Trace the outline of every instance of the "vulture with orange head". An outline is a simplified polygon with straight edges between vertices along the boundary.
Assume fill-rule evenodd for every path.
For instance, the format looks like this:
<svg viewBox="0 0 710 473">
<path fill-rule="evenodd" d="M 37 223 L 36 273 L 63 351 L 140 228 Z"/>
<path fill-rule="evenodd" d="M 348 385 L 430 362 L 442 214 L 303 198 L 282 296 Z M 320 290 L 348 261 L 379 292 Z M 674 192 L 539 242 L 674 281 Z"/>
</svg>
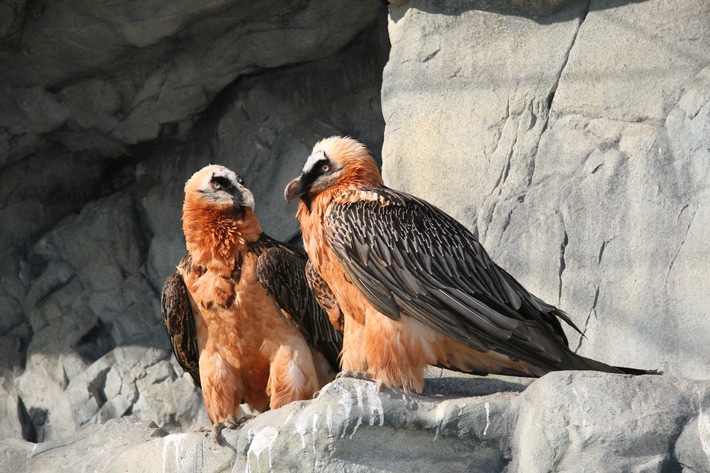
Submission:
<svg viewBox="0 0 710 473">
<path fill-rule="evenodd" d="M 652 372 L 630 368 L 614 367 L 579 355 L 570 350 L 560 320 L 579 331 L 567 314 L 530 293 L 513 277 L 493 262 L 483 247 L 466 227 L 436 207 L 416 197 L 386 187 L 376 164 L 366 147 L 352 138 L 330 137 L 316 144 L 300 175 L 289 183 L 285 190 L 285 200 L 300 199 L 297 213 L 310 266 L 308 280 L 318 299 L 331 302 L 326 308 L 332 320 L 338 314 L 344 333 L 341 367 L 344 373 L 359 374 L 388 386 L 421 392 L 424 385 L 424 371 L 429 364 L 480 375 L 494 373 L 536 377 L 555 370 L 594 370 L 615 373 L 644 374 Z"/>
<path fill-rule="evenodd" d="M 239 176 L 224 166 L 210 165 L 195 173 L 186 183 L 182 222 L 188 253 L 179 264 L 176 272 L 166 279 L 162 294 L 162 314 L 174 353 L 179 363 L 201 387 L 214 438 L 218 441 L 222 428 L 239 426 L 247 417 L 239 417 L 241 402 L 258 411 L 279 407 L 293 401 L 311 399 L 322 386 L 333 379 L 338 370 L 338 357 L 342 342 L 342 334 L 335 330 L 309 289 L 305 272 L 307 258 L 303 250 L 275 240 L 265 234 L 254 212 L 254 198 Z"/>
</svg>

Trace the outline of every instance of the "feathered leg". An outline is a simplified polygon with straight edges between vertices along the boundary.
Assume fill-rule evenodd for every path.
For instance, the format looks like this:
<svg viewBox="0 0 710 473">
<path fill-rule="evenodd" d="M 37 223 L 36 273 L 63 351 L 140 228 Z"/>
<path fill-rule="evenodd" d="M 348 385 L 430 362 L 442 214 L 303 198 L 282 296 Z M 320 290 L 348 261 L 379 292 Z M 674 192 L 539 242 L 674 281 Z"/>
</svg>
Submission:
<svg viewBox="0 0 710 473">
<path fill-rule="evenodd" d="M 225 428 L 237 428 L 250 418 L 240 417 L 240 406 L 244 391 L 241 377 L 238 371 L 225 360 L 218 352 L 206 347 L 202 352 L 200 358 L 200 372 L 204 402 L 208 417 L 212 425 L 210 432 L 213 440 L 220 445 L 221 431 Z"/>
<path fill-rule="evenodd" d="M 318 377 L 313 362 L 310 349 L 304 340 L 293 338 L 288 345 L 282 345 L 277 351 L 271 363 L 269 380 L 267 386 L 267 392 L 270 397 L 270 408 L 274 409 L 297 400 L 312 399 L 314 395 L 319 389 Z"/>
</svg>

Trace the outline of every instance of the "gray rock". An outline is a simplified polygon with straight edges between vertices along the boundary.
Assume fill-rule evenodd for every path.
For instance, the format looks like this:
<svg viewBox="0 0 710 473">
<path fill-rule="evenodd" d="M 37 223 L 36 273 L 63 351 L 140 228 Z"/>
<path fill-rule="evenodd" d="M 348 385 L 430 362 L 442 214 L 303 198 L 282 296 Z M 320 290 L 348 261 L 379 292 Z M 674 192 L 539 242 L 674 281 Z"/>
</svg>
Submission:
<svg viewBox="0 0 710 473">
<path fill-rule="evenodd" d="M 548 15 L 554 13 L 569 3 L 569 0 L 511 0 L 508 2 L 481 2 L 475 7 L 484 10 L 496 11 L 500 9 L 509 14 L 511 6 L 530 15 Z M 410 2 L 410 0 L 388 0 L 388 3 L 395 5 L 404 5 Z"/>
<path fill-rule="evenodd" d="M 8 389 L 4 387 L 6 378 L 2 377 L 0 385 L 0 441 L 6 439 L 15 439 L 22 438 L 22 428 L 18 414 L 18 400 L 16 391 L 11 387 Z"/>
<path fill-rule="evenodd" d="M 674 452 L 676 457 L 683 468 L 683 471 L 694 472 L 710 471 L 710 412 L 708 408 L 700 405 L 698 414 L 686 422 L 676 443 Z"/>
<path fill-rule="evenodd" d="M 110 8 L 93 4 L 47 5 L 47 10 L 25 11 L 22 34 L 32 36 L 26 43 L 0 43 L 0 66 L 17 59 L 13 67 L 0 67 L 0 217 L 14 224 L 0 226 L 0 301 L 5 309 L 0 317 L 0 335 L 9 342 L 1 348 L 0 376 L 4 379 L 8 435 L 18 437 L 24 427 L 34 440 L 51 441 L 67 437 L 85 425 L 123 416 L 154 421 L 168 431 L 188 431 L 208 424 L 200 394 L 172 357 L 160 315 L 159 296 L 163 281 L 185 253 L 180 220 L 183 182 L 209 161 L 228 165 L 242 173 L 257 196 L 258 213 L 269 234 L 289 240 L 296 232 L 295 209 L 284 202 L 280 192 L 292 170 L 301 166 L 307 149 L 324 133 L 347 133 L 363 137 L 375 149 L 381 148 L 383 124 L 379 104 L 381 70 L 388 56 L 384 5 L 360 1 L 347 4 L 296 3 L 283 6 L 230 2 L 154 4 L 160 15 L 144 16 L 139 6 L 117 3 Z M 29 414 L 21 420 L 15 407 L 21 398 Z M 61 29 L 64 33 L 49 45 L 44 35 Z M 346 22 L 327 21 L 348 16 Z M 143 18 L 153 18 L 150 29 Z"/>
<path fill-rule="evenodd" d="M 710 160 L 710 13 L 702 0 L 628 2 L 543 0 L 499 2 L 431 1 L 391 2 L 387 43 L 384 5 L 377 2 L 181 2 L 137 3 L 5 1 L 0 6 L 0 220 L 0 390 L 0 438 L 15 437 L 0 442 L 0 471 L 164 471 L 534 471 L 705 471 L 710 468 L 707 383 L 681 377 L 707 379 L 709 288 L 706 275 Z M 431 200 L 475 231 L 494 258 L 536 294 L 568 311 L 587 336 L 581 339 L 568 330 L 575 350 L 610 363 L 662 369 L 674 376 L 632 378 L 592 373 L 555 373 L 536 380 L 500 377 L 477 378 L 432 369 L 423 396 L 376 390 L 371 383 L 344 379 L 328 385 L 317 399 L 262 414 L 238 431 L 225 431 L 226 447 L 216 447 L 204 433 L 186 433 L 208 424 L 199 392 L 172 358 L 159 315 L 159 288 L 185 252 L 180 226 L 183 182 L 196 170 L 214 161 L 242 173 L 257 199 L 257 212 L 267 232 L 280 239 L 296 239 L 295 211 L 280 195 L 316 140 L 335 133 L 359 137 L 380 158 L 387 183 Z"/>
<path fill-rule="evenodd" d="M 0 5 L 0 40 L 18 32 L 24 17 L 24 12 L 26 0 L 12 0 L 3 2 Z"/>
<path fill-rule="evenodd" d="M 706 418 L 697 419 L 698 412 L 705 416 L 710 394 L 708 381 L 692 381 L 662 376 L 635 377 L 586 372 L 557 372 L 535 381 L 526 389 L 516 378 L 459 376 L 444 378 L 435 388 L 428 386 L 424 395 L 405 394 L 400 391 L 378 390 L 374 383 L 343 378 L 325 386 L 316 400 L 297 402 L 260 415 L 236 431 L 224 430 L 224 446 L 218 446 L 204 433 L 166 434 L 153 424 L 126 419 L 113 419 L 102 425 L 92 425 L 63 440 L 34 445 L 14 440 L 0 441 L 0 467 L 5 471 L 57 471 L 64 466 L 76 471 L 143 471 L 319 471 L 324 472 L 427 471 L 431 472 L 638 471 L 704 471 L 710 454 L 701 442 L 707 442 Z M 463 384 L 480 394 L 457 395 Z M 496 392 L 505 385 L 518 388 Z"/>
<path fill-rule="evenodd" d="M 239 76 L 257 70 L 325 57 L 341 48 L 374 19 L 378 9 L 375 3 L 362 1 L 321 4 L 304 1 L 285 5 L 279 2 L 258 3 L 218 0 L 205 3 L 187 0 L 180 2 L 158 2 L 147 8 L 131 3 L 116 3 L 109 6 L 88 2 L 49 4 L 25 12 L 22 34 L 25 41 L 0 51 L 0 63 L 10 67 L 2 67 L 0 81 L 9 91 L 1 102 L 0 126 L 6 127 L 12 135 L 48 133 L 66 125 L 98 129 L 110 138 L 127 145 L 156 138 L 164 124 L 186 122 L 192 114 L 202 111 L 216 93 Z M 342 18 L 337 22 L 328 21 L 332 17 Z M 104 143 L 111 150 L 110 139 Z"/>
<path fill-rule="evenodd" d="M 513 438 L 512 471 L 669 471 L 679 470 L 679 459 L 674 456 L 673 445 L 686 421 L 708 402 L 707 382 L 693 382 L 665 376 L 618 377 L 589 373 L 560 372 L 545 377 L 530 386 L 527 391 L 516 399 L 519 414 Z"/>
<path fill-rule="evenodd" d="M 70 400 L 76 429 L 88 423 L 103 423 L 110 419 L 131 415 L 138 420 L 153 420 L 166 430 L 188 431 L 197 427 L 209 425 L 202 404 L 202 398 L 196 392 L 196 388 L 188 376 L 183 376 L 182 370 L 176 371 L 168 359 L 171 354 L 165 350 L 135 345 L 116 348 L 95 362 L 79 375 L 74 377 L 67 387 L 65 397 Z"/>
<path fill-rule="evenodd" d="M 710 257 L 703 231 L 709 225 L 710 123 L 708 68 L 710 57 L 710 18 L 706 1 L 686 0 L 672 5 L 661 2 L 574 2 L 545 19 L 518 16 L 501 4 L 497 11 L 474 8 L 470 2 L 414 2 L 390 7 L 391 58 L 384 71 L 382 98 L 386 126 L 382 168 L 387 184 L 420 196 L 444 209 L 474 231 L 495 260 L 535 294 L 568 312 L 587 337 L 582 339 L 570 329 L 572 347 L 587 356 L 617 365 L 660 369 L 677 376 L 708 379 L 710 351 L 705 334 L 709 332 L 710 287 L 701 273 Z"/>
</svg>

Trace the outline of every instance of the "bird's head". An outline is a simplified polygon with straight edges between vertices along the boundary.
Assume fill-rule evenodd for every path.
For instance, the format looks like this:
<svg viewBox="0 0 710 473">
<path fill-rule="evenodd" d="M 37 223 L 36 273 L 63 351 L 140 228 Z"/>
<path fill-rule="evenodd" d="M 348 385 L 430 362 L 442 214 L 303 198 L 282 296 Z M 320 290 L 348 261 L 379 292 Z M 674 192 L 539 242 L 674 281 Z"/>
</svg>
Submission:
<svg viewBox="0 0 710 473">
<path fill-rule="evenodd" d="M 236 211 L 237 215 L 243 215 L 247 208 L 254 209 L 255 203 L 252 192 L 244 186 L 244 181 L 239 175 L 224 166 L 216 165 L 208 165 L 195 173 L 185 184 L 185 204 L 198 205 L 221 211 Z"/>
<path fill-rule="evenodd" d="M 287 202 L 299 197 L 308 207 L 316 196 L 326 190 L 337 187 L 341 188 L 355 189 L 365 187 L 377 187 L 383 185 L 382 177 L 374 160 L 365 146 L 352 138 L 335 136 L 319 141 L 314 147 L 304 166 L 300 175 L 289 183 L 285 189 L 284 196 Z"/>
</svg>

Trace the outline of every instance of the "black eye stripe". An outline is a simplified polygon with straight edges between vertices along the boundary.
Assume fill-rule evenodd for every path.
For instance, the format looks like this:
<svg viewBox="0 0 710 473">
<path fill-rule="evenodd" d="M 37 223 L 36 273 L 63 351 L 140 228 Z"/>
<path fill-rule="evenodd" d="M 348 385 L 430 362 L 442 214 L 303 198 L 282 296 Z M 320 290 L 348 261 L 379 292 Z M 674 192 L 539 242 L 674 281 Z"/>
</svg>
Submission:
<svg viewBox="0 0 710 473">
<path fill-rule="evenodd" d="M 313 168 L 313 171 L 319 173 L 324 165 L 333 166 L 327 158 L 326 159 L 322 159 L 316 162 Z"/>
<path fill-rule="evenodd" d="M 211 180 L 212 182 L 217 184 L 221 187 L 224 188 L 228 188 L 233 186 L 233 184 L 226 178 L 222 176 L 213 176 Z"/>
</svg>

